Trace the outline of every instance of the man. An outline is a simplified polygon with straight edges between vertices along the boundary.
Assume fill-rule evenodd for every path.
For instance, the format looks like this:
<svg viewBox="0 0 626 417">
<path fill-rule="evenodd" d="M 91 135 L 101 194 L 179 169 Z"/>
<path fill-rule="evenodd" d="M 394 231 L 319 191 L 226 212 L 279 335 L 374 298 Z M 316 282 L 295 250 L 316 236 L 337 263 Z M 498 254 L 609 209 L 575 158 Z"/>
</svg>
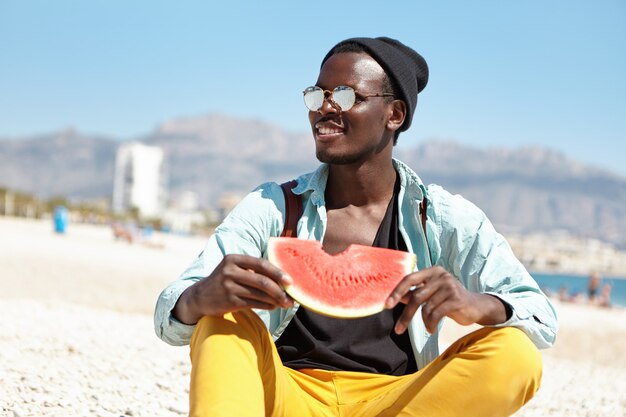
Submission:
<svg viewBox="0 0 626 417">
<path fill-rule="evenodd" d="M 302 197 L 303 213 L 297 228 L 298 238 L 321 240 L 326 251 L 334 255 L 353 243 L 409 251 L 417 254 L 418 270 L 404 278 L 387 300 L 386 311 L 363 319 L 345 320 L 320 316 L 293 302 L 282 289 L 290 280 L 265 259 L 268 238 L 282 234 L 286 203 L 280 187 L 274 183 L 262 184 L 239 204 L 216 230 L 200 257 L 160 295 L 154 316 L 157 335 L 170 344 L 191 344 L 190 415 L 231 416 L 485 416 L 510 415 L 530 399 L 540 384 L 541 360 L 537 349 L 551 346 L 556 334 L 556 316 L 550 303 L 481 211 L 459 196 L 453 196 L 436 186 L 425 187 L 414 172 L 391 156 L 398 134 L 410 126 L 418 95 L 428 80 L 427 64 L 419 54 L 396 40 L 385 38 L 354 38 L 339 43 L 324 58 L 316 85 L 304 90 L 318 158 L 323 163 L 315 172 L 298 177 L 293 193 Z M 444 316 L 464 325 L 476 323 L 486 326 L 458 341 L 439 356 L 437 335 Z M 422 230 L 420 207 L 426 207 L 426 231 Z"/>
</svg>

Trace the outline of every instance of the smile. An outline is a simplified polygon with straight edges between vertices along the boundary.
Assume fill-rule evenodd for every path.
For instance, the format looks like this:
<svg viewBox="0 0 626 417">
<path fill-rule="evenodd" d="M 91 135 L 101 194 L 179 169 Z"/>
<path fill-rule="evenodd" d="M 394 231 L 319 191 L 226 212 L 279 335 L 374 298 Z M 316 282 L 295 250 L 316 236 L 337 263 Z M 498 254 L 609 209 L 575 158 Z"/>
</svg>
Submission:
<svg viewBox="0 0 626 417">
<path fill-rule="evenodd" d="M 343 131 L 343 129 L 332 128 L 322 127 L 323 128 L 318 128 L 318 133 L 322 135 L 326 135 L 333 134 L 342 133 Z"/>
<path fill-rule="evenodd" d="M 344 127 L 331 122 L 318 122 L 315 126 L 316 130 L 319 135 L 327 135 L 340 134 L 344 132 Z"/>
</svg>

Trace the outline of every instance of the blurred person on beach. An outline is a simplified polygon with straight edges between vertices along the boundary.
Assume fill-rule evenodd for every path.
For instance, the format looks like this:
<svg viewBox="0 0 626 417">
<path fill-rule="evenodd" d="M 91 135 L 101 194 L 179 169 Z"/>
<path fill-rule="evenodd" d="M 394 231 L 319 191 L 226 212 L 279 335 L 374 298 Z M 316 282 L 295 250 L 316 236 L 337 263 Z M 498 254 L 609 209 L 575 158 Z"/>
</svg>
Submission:
<svg viewBox="0 0 626 417">
<path fill-rule="evenodd" d="M 598 305 L 602 307 L 610 308 L 611 306 L 611 297 L 612 287 L 611 283 L 605 283 L 602 287 L 601 292 L 598 298 Z"/>
<path fill-rule="evenodd" d="M 268 238 L 282 235 L 287 205 L 280 185 L 266 182 L 246 196 L 216 229 L 204 250 L 178 279 L 167 286 L 159 296 L 155 311 L 155 330 L 159 337 L 171 345 L 191 345 L 190 416 L 397 416 L 503 416 L 512 414 L 533 397 L 541 382 L 542 364 L 538 348 L 549 348 L 556 338 L 557 322 L 554 308 L 481 210 L 460 196 L 456 196 L 435 185 L 425 186 L 414 171 L 391 155 L 400 133 L 410 128 L 418 97 L 428 80 L 428 67 L 421 54 L 391 38 L 352 38 L 335 45 L 323 60 L 316 84 L 303 90 L 320 167 L 312 173 L 300 176 L 291 192 L 301 198 L 304 210 L 297 226 L 297 238 L 323 241 L 325 251 L 336 255 L 353 243 L 413 252 L 418 260 L 416 271 L 404 277 L 387 300 L 384 312 L 358 319 L 339 319 L 319 315 L 292 301 L 282 289 L 291 279 L 266 260 Z M 438 337 L 445 316 L 463 325 L 479 324 L 484 327 L 459 339 L 440 355 Z"/>
<path fill-rule="evenodd" d="M 597 272 L 593 272 L 589 277 L 587 291 L 588 302 L 594 304 L 597 302 L 601 280 L 601 276 Z"/>
</svg>

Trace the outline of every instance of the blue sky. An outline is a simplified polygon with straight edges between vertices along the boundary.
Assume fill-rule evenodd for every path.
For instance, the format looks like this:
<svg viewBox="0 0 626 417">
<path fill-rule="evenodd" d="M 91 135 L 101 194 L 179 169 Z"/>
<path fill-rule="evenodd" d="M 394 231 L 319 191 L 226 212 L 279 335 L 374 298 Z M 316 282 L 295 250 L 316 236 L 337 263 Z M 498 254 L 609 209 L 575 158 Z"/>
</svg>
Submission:
<svg viewBox="0 0 626 417">
<path fill-rule="evenodd" d="M 300 3 L 293 1 L 137 1 L 0 0 L 0 137 L 18 137 L 73 127 L 83 132 L 128 139 L 146 134 L 167 119 L 215 112 L 267 121 L 293 131 L 309 131 L 307 116 L 301 97 L 302 88 L 315 83 L 321 58 L 337 41 L 354 36 L 391 36 L 419 51 L 429 63 L 431 74 L 429 84 L 420 96 L 413 127 L 401 136 L 401 146 L 410 146 L 429 139 L 446 139 L 477 146 L 517 147 L 536 144 L 558 150 L 573 158 L 626 175 L 626 0 L 516 1 L 416 1 L 394 2 L 346 1 Z"/>
</svg>

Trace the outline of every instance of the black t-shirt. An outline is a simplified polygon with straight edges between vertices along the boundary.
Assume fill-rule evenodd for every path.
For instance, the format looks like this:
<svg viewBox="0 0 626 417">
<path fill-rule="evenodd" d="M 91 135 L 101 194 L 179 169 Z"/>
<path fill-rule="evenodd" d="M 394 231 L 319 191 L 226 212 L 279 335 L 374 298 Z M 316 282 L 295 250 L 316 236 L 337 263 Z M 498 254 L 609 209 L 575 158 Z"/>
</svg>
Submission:
<svg viewBox="0 0 626 417">
<path fill-rule="evenodd" d="M 331 370 L 353 371 L 394 375 L 404 375 L 416 372 L 417 368 L 408 334 L 398 335 L 392 330 L 404 307 L 402 303 L 391 310 L 386 310 L 368 317 L 353 319 L 339 319 L 320 315 L 301 306 L 294 317 L 276 343 L 278 351 L 284 365 L 293 369 L 309 368 Z M 399 231 L 398 224 L 398 203 L 399 179 L 397 179 L 393 195 L 372 246 L 406 251 L 407 247 Z"/>
</svg>

